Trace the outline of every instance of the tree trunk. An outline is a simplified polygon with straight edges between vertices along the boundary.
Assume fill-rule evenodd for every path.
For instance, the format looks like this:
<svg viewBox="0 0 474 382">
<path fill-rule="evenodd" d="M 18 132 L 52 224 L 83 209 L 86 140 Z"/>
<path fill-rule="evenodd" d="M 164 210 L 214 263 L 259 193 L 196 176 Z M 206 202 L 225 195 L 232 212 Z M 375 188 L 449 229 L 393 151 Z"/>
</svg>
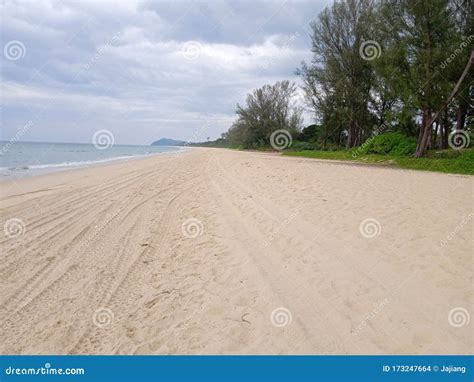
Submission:
<svg viewBox="0 0 474 382">
<path fill-rule="evenodd" d="M 415 153 L 415 157 L 419 158 L 425 155 L 431 135 L 432 116 L 430 111 L 427 107 L 423 107 L 423 121 L 418 140 L 417 148 Z"/>
<path fill-rule="evenodd" d="M 417 147 L 417 151 L 420 146 L 424 134 L 424 130 L 426 123 L 426 114 L 423 110 L 422 115 L 422 120 L 418 130 Z"/>
<path fill-rule="evenodd" d="M 431 120 L 430 124 L 437 118 L 440 112 L 446 108 L 458 91 L 461 85 L 461 84 L 468 73 L 471 66 L 474 61 L 474 51 L 472 51 L 470 57 L 462 74 L 453 90 L 441 108 L 434 115 Z"/>
<path fill-rule="evenodd" d="M 353 143 L 355 134 L 354 119 L 353 121 L 352 117 L 349 125 L 348 134 L 346 145 L 346 149 L 349 149 L 353 147 Z"/>
<path fill-rule="evenodd" d="M 431 64 L 432 58 L 431 35 L 431 28 L 428 28 L 429 30 L 427 34 L 426 49 L 425 75 L 424 94 L 423 106 L 422 110 L 423 118 L 422 127 L 419 134 L 418 139 L 417 145 L 415 153 L 415 157 L 419 158 L 425 155 L 431 134 L 431 126 L 434 120 L 431 120 L 430 105 L 429 103 L 431 90 L 432 73 Z"/>
<path fill-rule="evenodd" d="M 383 99 L 381 107 L 379 120 L 378 122 L 378 126 L 379 128 L 383 125 L 385 121 L 384 119 L 385 111 L 387 107 L 387 101 Z"/>
<path fill-rule="evenodd" d="M 447 109 L 444 109 L 444 111 L 441 120 L 441 128 L 440 132 L 441 136 L 441 140 L 440 145 L 441 149 L 447 149 L 448 147 L 448 139 L 449 133 L 448 116 Z"/>
<path fill-rule="evenodd" d="M 464 100 L 459 100 L 460 104 L 458 109 L 457 111 L 457 115 L 456 130 L 464 130 L 465 120 L 466 120 L 467 108 L 465 104 Z"/>
<path fill-rule="evenodd" d="M 349 133 L 346 148 L 350 149 L 359 145 L 360 143 L 360 134 L 361 130 L 357 120 L 352 118 L 350 122 Z"/>
<path fill-rule="evenodd" d="M 326 148 L 326 144 L 328 139 L 329 133 L 329 127 L 326 123 L 326 126 L 323 140 L 322 149 L 324 150 Z"/>
<path fill-rule="evenodd" d="M 437 146 L 438 131 L 440 126 L 439 119 L 435 122 L 435 127 L 433 137 L 431 144 L 431 148 L 436 148 Z"/>
</svg>

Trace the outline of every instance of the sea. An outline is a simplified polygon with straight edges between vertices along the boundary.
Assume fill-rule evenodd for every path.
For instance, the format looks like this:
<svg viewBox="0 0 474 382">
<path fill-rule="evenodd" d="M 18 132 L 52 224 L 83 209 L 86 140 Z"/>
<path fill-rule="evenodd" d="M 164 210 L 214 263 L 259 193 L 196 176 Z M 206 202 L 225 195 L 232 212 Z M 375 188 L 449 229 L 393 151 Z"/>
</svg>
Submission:
<svg viewBox="0 0 474 382">
<path fill-rule="evenodd" d="M 107 147 L 90 144 L 64 143 L 12 142 L 0 141 L 0 180 L 36 175 L 73 168 L 96 165 L 103 163 L 114 161 L 137 159 L 165 153 L 175 152 L 185 150 L 183 147 L 163 146 L 112 145 Z"/>
</svg>

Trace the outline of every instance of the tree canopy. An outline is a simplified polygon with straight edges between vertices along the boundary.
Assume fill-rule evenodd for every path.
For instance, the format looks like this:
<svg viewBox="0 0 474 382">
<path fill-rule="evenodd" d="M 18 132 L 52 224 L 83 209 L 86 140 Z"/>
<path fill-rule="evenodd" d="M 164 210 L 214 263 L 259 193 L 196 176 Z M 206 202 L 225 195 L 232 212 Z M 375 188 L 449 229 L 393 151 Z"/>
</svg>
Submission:
<svg viewBox="0 0 474 382">
<path fill-rule="evenodd" d="M 347 0 L 336 1 L 321 12 L 311 24 L 311 61 L 302 63 L 297 70 L 307 105 L 315 117 L 314 124 L 302 133 L 302 111 L 291 103 L 298 87 L 292 82 L 283 81 L 257 89 L 247 96 L 245 106 L 237 105 L 237 119 L 221 139 L 231 145 L 252 148 L 269 145 L 272 132 L 283 129 L 299 140 L 317 143 L 320 148 L 337 146 L 352 149 L 361 145 L 370 138 L 381 133 L 395 132 L 416 140 L 415 156 L 423 156 L 429 148 L 448 148 L 448 138 L 454 133 L 468 134 L 469 124 L 472 72 L 468 67 L 474 40 L 472 21 L 472 2 L 468 0 Z"/>
<path fill-rule="evenodd" d="M 236 112 L 238 117 L 229 130 L 229 131 L 222 136 L 232 145 L 241 145 L 246 148 L 255 148 L 269 144 L 271 135 L 275 130 L 285 130 L 294 135 L 300 131 L 302 122 L 301 113 L 300 109 L 292 105 L 292 98 L 295 94 L 297 88 L 295 84 L 285 80 L 272 85 L 265 85 L 261 88 L 255 90 L 247 96 L 246 103 L 244 106 L 238 105 Z"/>
</svg>

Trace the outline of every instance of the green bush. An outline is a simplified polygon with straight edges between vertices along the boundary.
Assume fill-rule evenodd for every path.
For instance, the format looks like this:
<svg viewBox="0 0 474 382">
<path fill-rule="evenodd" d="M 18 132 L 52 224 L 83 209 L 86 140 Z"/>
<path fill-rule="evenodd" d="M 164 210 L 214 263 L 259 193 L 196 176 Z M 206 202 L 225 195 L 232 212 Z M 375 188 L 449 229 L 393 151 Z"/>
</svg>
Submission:
<svg viewBox="0 0 474 382">
<path fill-rule="evenodd" d="M 413 138 L 404 136 L 403 134 L 390 132 L 371 137 L 361 145 L 359 150 L 361 154 L 390 154 L 396 156 L 407 156 L 413 154 L 416 149 L 416 140 Z"/>
<path fill-rule="evenodd" d="M 344 147 L 342 147 L 336 144 L 332 143 L 327 143 L 325 147 L 320 149 L 327 151 L 341 151 L 339 150 L 344 149 Z"/>
<path fill-rule="evenodd" d="M 293 150 L 298 151 L 309 150 L 313 150 L 318 149 L 317 145 L 313 143 L 308 142 L 304 142 L 296 141 L 292 143 L 291 148 Z"/>
<path fill-rule="evenodd" d="M 316 125 L 315 123 L 304 128 L 303 129 L 298 139 L 302 141 L 309 142 L 314 142 L 318 140 L 320 126 Z"/>
</svg>

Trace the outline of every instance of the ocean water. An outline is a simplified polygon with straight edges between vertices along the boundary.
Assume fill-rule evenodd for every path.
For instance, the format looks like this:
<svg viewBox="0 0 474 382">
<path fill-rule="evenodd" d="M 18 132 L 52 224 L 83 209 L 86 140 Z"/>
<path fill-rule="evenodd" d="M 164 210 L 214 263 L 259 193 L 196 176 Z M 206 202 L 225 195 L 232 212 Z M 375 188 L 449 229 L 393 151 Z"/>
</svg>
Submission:
<svg viewBox="0 0 474 382">
<path fill-rule="evenodd" d="M 98 149 L 92 144 L 54 143 L 12 142 L 0 141 L 0 179 L 15 178 L 62 170 L 69 168 L 88 166 L 96 164 L 119 160 L 127 160 L 183 150 L 181 147 L 159 146 L 147 146 L 115 145 L 102 149 Z"/>
</svg>

